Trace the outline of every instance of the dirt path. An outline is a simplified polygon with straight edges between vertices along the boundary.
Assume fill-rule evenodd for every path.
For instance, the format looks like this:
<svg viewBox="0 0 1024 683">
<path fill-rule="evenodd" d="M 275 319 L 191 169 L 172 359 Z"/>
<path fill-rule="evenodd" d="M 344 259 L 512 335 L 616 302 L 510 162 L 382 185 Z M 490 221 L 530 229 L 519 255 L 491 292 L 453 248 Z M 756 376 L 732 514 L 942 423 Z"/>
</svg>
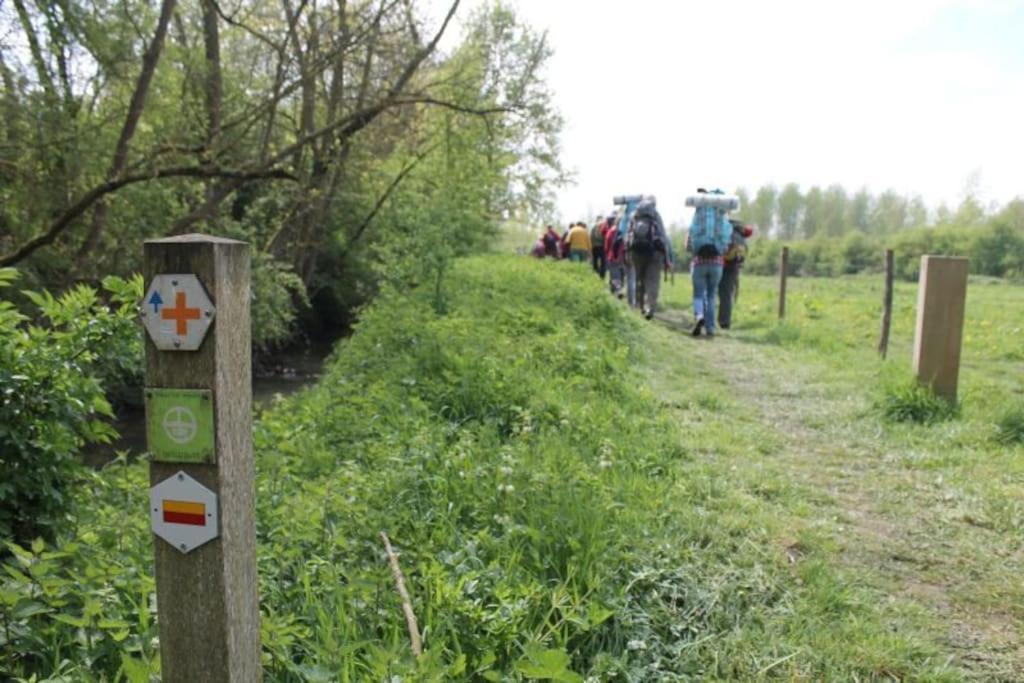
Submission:
<svg viewBox="0 0 1024 683">
<path fill-rule="evenodd" d="M 793 351 L 721 335 L 713 341 L 692 339 L 686 334 L 688 321 L 679 310 L 659 314 L 659 321 L 671 330 L 680 354 L 691 355 L 728 382 L 730 396 L 780 437 L 781 449 L 771 457 L 785 468 L 785 475 L 820 494 L 822 515 L 836 515 L 837 561 L 874 588 L 924 607 L 938 628 L 937 644 L 979 680 L 1024 681 L 1024 643 L 1021 624 L 1015 622 L 1012 605 L 1001 604 L 999 587 L 1020 580 L 1017 571 L 1024 559 L 1019 548 L 997 557 L 990 550 L 1007 544 L 996 532 L 973 525 L 956 512 L 956 499 L 932 471 L 911 469 L 900 465 L 882 430 L 863 418 L 867 407 L 865 393 L 846 376 L 818 361 L 796 358 Z"/>
</svg>

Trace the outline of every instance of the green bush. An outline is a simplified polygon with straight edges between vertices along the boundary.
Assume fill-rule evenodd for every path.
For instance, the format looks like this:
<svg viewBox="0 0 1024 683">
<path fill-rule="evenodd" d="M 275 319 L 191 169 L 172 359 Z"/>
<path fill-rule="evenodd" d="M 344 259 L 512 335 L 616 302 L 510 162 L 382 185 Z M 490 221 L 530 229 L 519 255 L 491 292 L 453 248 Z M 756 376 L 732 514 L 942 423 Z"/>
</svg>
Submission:
<svg viewBox="0 0 1024 683">
<path fill-rule="evenodd" d="M 135 320 L 135 304 L 141 296 L 141 280 L 106 279 L 103 286 L 112 303 L 108 307 L 93 288 L 78 286 L 56 299 L 48 293 L 22 292 L 37 307 L 39 322 L 30 321 L 9 302 L 0 301 L 0 472 L 0 537 L 25 544 L 39 536 L 52 539 L 65 520 L 70 504 L 69 490 L 80 471 L 75 455 L 83 444 L 110 441 L 116 434 L 106 421 L 113 413 L 103 391 L 103 379 L 124 377 L 138 371 L 141 338 Z M 0 288 L 8 288 L 16 281 L 17 271 L 4 269 L 0 271 Z"/>
</svg>

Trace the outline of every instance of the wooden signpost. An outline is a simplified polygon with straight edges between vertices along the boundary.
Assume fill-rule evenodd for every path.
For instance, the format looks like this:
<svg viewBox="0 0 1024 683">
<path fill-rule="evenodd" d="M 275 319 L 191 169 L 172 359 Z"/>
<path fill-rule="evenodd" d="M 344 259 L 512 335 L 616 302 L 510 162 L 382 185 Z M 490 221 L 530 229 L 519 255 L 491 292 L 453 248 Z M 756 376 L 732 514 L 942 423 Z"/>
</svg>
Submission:
<svg viewBox="0 0 1024 683">
<path fill-rule="evenodd" d="M 249 683 L 261 680 L 254 512 L 255 493 L 251 430 L 250 252 L 246 243 L 197 234 L 145 242 L 144 276 L 148 291 L 139 308 L 147 330 L 146 353 L 147 433 L 152 454 L 150 515 L 153 520 L 162 676 L 164 683 Z"/>
<path fill-rule="evenodd" d="M 894 251 L 888 248 L 885 252 L 884 269 L 884 282 L 883 307 L 878 352 L 882 358 L 886 359 L 890 335 L 892 314 L 893 294 L 894 262 Z"/>
<path fill-rule="evenodd" d="M 915 375 L 921 383 L 931 387 L 936 394 L 952 401 L 956 400 L 967 287 L 968 259 L 958 257 L 922 256 L 920 272 L 913 365 Z"/>
<path fill-rule="evenodd" d="M 789 252 L 788 247 L 784 246 L 780 256 L 780 275 L 779 290 L 778 313 L 778 319 L 782 321 L 785 317 L 786 294 L 788 263 L 788 256 Z"/>
</svg>

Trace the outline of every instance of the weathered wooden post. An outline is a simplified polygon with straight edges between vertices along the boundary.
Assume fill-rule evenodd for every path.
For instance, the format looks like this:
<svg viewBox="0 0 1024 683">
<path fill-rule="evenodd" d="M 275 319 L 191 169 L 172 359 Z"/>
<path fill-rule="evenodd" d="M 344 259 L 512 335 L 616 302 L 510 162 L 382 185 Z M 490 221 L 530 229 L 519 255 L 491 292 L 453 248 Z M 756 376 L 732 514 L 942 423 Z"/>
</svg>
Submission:
<svg viewBox="0 0 1024 683">
<path fill-rule="evenodd" d="M 966 296 L 968 269 L 968 259 L 959 257 L 923 256 L 920 270 L 913 366 L 918 381 L 931 387 L 935 393 L 951 401 L 956 400 Z"/>
<path fill-rule="evenodd" d="M 141 312 L 148 333 L 146 345 L 146 389 L 147 437 L 152 458 L 150 512 L 154 532 L 157 596 L 162 673 L 164 683 L 234 682 L 247 683 L 261 680 L 254 510 L 255 495 L 251 429 L 250 254 L 247 243 L 199 235 L 188 235 L 146 242 L 144 272 L 147 289 Z"/>
<path fill-rule="evenodd" d="M 890 334 L 892 312 L 893 294 L 894 260 L 894 253 L 892 249 L 885 250 L 885 281 L 883 299 L 883 309 L 879 342 L 878 351 L 882 358 L 886 359 Z"/>
<path fill-rule="evenodd" d="M 789 251 L 787 246 L 783 246 L 780 258 L 780 276 L 779 291 L 778 314 L 779 320 L 783 320 L 785 316 L 787 278 L 788 266 L 788 257 Z"/>
</svg>

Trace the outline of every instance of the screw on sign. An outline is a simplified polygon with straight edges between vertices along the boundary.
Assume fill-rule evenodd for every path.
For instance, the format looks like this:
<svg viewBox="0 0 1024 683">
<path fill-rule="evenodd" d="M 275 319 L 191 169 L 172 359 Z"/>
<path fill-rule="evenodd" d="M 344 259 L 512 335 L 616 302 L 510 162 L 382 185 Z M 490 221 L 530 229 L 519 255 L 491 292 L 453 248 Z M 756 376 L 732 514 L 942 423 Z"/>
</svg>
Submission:
<svg viewBox="0 0 1024 683">
<path fill-rule="evenodd" d="M 155 276 L 149 286 L 139 308 L 147 333 L 158 349 L 168 351 L 194 351 L 199 349 L 215 315 L 215 308 L 204 287 L 195 274 L 161 274 Z"/>
</svg>

